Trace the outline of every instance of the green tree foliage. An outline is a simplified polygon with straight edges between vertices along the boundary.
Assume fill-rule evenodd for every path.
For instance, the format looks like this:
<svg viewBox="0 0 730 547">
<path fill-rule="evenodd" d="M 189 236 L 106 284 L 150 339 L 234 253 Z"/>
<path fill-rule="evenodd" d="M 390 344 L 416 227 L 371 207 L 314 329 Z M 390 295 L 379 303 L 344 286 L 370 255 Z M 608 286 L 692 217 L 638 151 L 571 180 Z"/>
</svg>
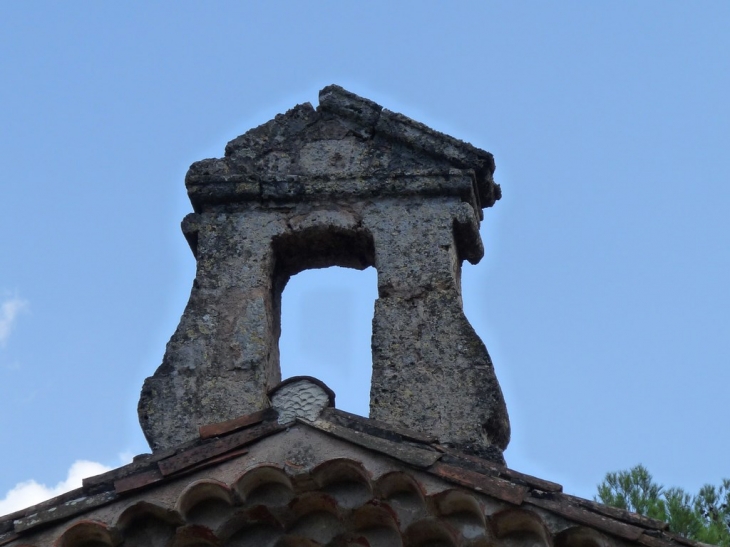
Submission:
<svg viewBox="0 0 730 547">
<path fill-rule="evenodd" d="M 693 496 L 679 488 L 665 488 L 654 481 L 651 475 L 644 466 L 638 465 L 627 471 L 607 473 L 603 482 L 599 485 L 596 500 L 602 503 L 667 522 L 671 532 L 687 538 L 715 545 L 730 547 L 730 480 L 724 479 L 719 486 L 706 485 L 701 488 L 698 494 Z"/>
</svg>

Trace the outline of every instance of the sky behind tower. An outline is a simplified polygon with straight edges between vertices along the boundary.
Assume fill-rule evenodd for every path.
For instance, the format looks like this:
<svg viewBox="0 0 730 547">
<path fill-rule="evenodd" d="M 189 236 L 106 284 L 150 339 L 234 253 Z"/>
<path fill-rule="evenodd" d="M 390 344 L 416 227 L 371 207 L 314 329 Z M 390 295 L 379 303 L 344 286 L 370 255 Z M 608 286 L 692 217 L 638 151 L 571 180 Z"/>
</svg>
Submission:
<svg viewBox="0 0 730 547">
<path fill-rule="evenodd" d="M 730 152 L 730 3 L 717 1 L 507 2 L 188 2 L 62 3 L 31 0 L 0 5 L 0 161 L 0 440 L 0 514 L 32 501 L 19 495 L 32 489 L 48 496 L 84 474 L 119 465 L 147 448 L 137 421 L 136 406 L 143 380 L 154 372 L 187 301 L 196 266 L 178 224 L 191 209 L 182 181 L 190 163 L 222 155 L 226 142 L 301 102 L 317 103 L 317 91 L 332 82 L 494 154 L 504 198 L 486 211 L 481 231 L 487 253 L 479 265 L 463 267 L 463 291 L 466 314 L 488 347 L 510 411 L 513 437 L 505 456 L 511 468 L 564 484 L 566 492 L 590 498 L 605 473 L 644 463 L 661 483 L 693 489 L 730 476 L 727 389 L 730 384 Z M 284 376 L 309 373 L 334 388 L 339 408 L 367 415 L 375 271 L 332 269 L 305 271 L 292 279 L 283 296 L 282 368 Z"/>
</svg>

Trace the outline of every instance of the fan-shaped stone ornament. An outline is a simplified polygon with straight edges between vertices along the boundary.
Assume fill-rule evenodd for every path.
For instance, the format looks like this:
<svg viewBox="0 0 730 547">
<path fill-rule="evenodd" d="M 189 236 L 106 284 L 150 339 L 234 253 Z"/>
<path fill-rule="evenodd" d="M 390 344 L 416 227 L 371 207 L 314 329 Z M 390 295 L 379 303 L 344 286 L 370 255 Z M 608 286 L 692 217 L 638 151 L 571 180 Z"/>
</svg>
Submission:
<svg viewBox="0 0 730 547">
<path fill-rule="evenodd" d="M 324 408 L 334 405 L 335 394 L 324 384 L 312 377 L 295 377 L 285 380 L 269 393 L 272 406 L 277 412 L 278 418 L 278 423 L 283 425 L 293 423 L 297 417 L 312 421 L 316 420 Z"/>
<path fill-rule="evenodd" d="M 194 212 L 183 220 L 183 231 L 197 260 L 197 272 L 188 304 L 156 373 L 145 381 L 138 409 L 141 425 L 153 450 L 171 447 L 195 438 L 200 425 L 225 421 L 269 406 L 268 391 L 280 382 L 279 351 L 281 296 L 289 277 L 305 269 L 340 266 L 363 269 L 374 265 L 378 274 L 378 293 L 373 320 L 370 418 L 432 434 L 441 442 L 500 461 L 510 435 L 507 412 L 488 352 L 463 313 L 460 284 L 462 261 L 478 262 L 484 254 L 479 229 L 482 211 L 500 197 L 500 188 L 493 180 L 494 163 L 492 155 L 332 85 L 321 91 L 319 108 L 303 104 L 229 142 L 223 158 L 194 162 L 185 179 Z"/>
</svg>

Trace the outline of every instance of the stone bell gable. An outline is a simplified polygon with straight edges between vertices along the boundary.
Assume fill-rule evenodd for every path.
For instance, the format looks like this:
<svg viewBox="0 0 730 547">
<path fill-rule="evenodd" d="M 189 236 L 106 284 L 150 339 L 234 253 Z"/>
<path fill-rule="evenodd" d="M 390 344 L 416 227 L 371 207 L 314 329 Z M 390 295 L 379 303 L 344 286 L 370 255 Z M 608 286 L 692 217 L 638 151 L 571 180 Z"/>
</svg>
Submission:
<svg viewBox="0 0 730 547">
<path fill-rule="evenodd" d="M 321 92 L 319 109 L 303 104 L 230 142 L 224 158 L 193 163 L 185 182 L 195 211 L 184 220 L 183 229 L 197 260 L 197 272 L 189 302 L 157 372 L 145 381 L 138 408 L 141 425 L 153 451 L 119 468 L 84 480 L 81 488 L 0 518 L 0 547 L 708 547 L 672 534 L 663 522 L 566 494 L 560 485 L 507 468 L 501 453 L 509 441 L 509 419 L 487 350 L 464 316 L 459 287 L 462 260 L 477 262 L 483 254 L 478 228 L 483 209 L 499 198 L 491 155 L 331 85 Z M 336 265 L 378 270 L 378 293 L 373 320 L 370 418 L 336 409 L 334 392 L 316 378 L 301 376 L 280 381 L 278 346 L 282 292 L 289 277 L 305 269 Z"/>
<path fill-rule="evenodd" d="M 306 269 L 339 266 L 363 269 L 373 265 L 378 273 L 378 292 L 373 319 L 370 418 L 432 434 L 443 442 L 500 461 L 510 435 L 507 412 L 488 352 L 464 315 L 460 290 L 461 262 L 477 263 L 484 253 L 478 228 L 484 209 L 500 198 L 500 187 L 493 182 L 494 161 L 492 155 L 339 88 L 331 85 L 321 91 L 319 108 L 303 104 L 229 142 L 223 158 L 194 162 L 185 179 L 194 212 L 183 220 L 183 229 L 197 260 L 196 277 L 188 305 L 157 372 L 145 382 L 139 406 L 140 423 L 152 448 L 158 450 L 194 439 L 200 425 L 223 421 L 269 407 L 267 392 L 281 381 L 278 347 L 282 292 L 290 276 Z"/>
</svg>

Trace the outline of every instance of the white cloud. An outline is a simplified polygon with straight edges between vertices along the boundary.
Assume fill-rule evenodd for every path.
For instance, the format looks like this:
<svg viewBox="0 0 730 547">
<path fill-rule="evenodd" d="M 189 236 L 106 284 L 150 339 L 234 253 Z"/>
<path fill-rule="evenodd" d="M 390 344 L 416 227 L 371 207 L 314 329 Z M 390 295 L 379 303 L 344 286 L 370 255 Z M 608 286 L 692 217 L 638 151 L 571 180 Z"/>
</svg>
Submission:
<svg viewBox="0 0 730 547">
<path fill-rule="evenodd" d="M 40 484 L 34 480 L 22 482 L 13 487 L 0 501 L 0 516 L 5 515 L 36 504 L 82 486 L 82 479 L 109 471 L 111 468 L 96 462 L 80 460 L 72 464 L 65 480 L 52 487 Z"/>
<path fill-rule="evenodd" d="M 0 346 L 4 346 L 9 336 L 19 313 L 28 307 L 28 305 L 26 301 L 18 297 L 12 297 L 5 300 L 0 306 Z"/>
</svg>

